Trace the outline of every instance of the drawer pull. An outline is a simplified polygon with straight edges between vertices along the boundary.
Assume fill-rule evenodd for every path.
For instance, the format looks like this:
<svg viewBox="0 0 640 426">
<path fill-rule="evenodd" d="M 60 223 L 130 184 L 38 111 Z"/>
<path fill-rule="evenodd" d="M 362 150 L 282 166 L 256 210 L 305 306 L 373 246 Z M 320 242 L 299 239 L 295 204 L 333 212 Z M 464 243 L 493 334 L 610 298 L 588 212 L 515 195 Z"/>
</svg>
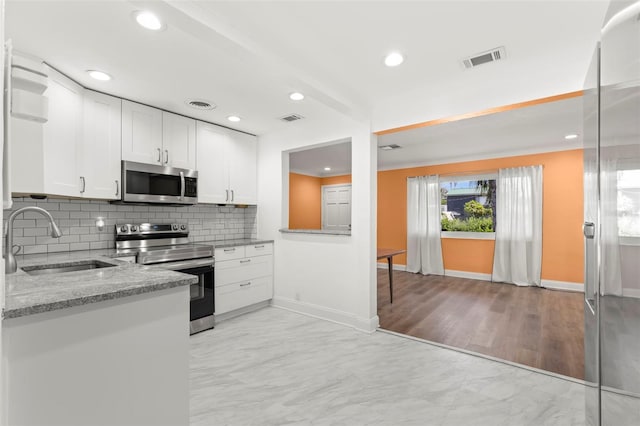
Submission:
<svg viewBox="0 0 640 426">
<path fill-rule="evenodd" d="M 262 245 L 257 245 L 253 247 L 257 249 L 261 248 L 263 248 L 266 246 Z"/>
<path fill-rule="evenodd" d="M 251 282 L 246 282 L 248 283 L 240 284 L 240 287 L 243 287 L 251 285 Z"/>
<path fill-rule="evenodd" d="M 231 252 L 235 251 L 235 248 L 231 248 L 227 249 L 224 249 L 224 252 Z"/>
<path fill-rule="evenodd" d="M 251 259 L 247 259 L 245 260 L 241 260 L 240 263 L 247 263 L 251 262 Z"/>
</svg>

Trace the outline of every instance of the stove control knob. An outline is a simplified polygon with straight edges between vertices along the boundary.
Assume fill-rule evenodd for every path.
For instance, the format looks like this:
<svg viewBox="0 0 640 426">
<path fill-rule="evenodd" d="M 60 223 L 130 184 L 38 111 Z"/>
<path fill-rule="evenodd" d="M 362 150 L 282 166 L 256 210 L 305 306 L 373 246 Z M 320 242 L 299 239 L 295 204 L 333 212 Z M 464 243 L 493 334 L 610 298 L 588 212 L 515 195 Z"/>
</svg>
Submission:
<svg viewBox="0 0 640 426">
<path fill-rule="evenodd" d="M 184 224 L 180 226 L 180 229 L 184 231 L 185 229 L 186 231 L 186 224 L 185 226 Z"/>
<path fill-rule="evenodd" d="M 137 230 L 137 226 L 133 225 L 131 227 L 131 231 L 134 232 L 138 231 Z"/>
<path fill-rule="evenodd" d="M 123 234 L 124 233 L 128 231 L 128 227 L 125 225 L 121 227 L 120 230 Z"/>
<path fill-rule="evenodd" d="M 176 231 L 178 230 L 178 226 L 177 224 L 173 224 L 172 227 L 173 230 Z"/>
</svg>

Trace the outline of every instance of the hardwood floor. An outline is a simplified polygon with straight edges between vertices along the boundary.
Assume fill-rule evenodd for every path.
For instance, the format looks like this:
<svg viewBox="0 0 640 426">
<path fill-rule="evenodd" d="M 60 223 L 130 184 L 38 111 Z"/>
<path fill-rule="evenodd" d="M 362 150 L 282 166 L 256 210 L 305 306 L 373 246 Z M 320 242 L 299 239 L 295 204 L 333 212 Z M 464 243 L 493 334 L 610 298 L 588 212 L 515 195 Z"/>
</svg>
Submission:
<svg viewBox="0 0 640 426">
<path fill-rule="evenodd" d="M 557 291 L 534 287 L 526 287 L 460 278 L 437 276 L 426 276 L 394 270 L 394 293 L 393 304 L 389 303 L 388 270 L 378 269 L 378 312 L 381 328 L 499 358 L 580 379 L 584 377 L 584 346 L 583 299 L 581 293 Z"/>
</svg>

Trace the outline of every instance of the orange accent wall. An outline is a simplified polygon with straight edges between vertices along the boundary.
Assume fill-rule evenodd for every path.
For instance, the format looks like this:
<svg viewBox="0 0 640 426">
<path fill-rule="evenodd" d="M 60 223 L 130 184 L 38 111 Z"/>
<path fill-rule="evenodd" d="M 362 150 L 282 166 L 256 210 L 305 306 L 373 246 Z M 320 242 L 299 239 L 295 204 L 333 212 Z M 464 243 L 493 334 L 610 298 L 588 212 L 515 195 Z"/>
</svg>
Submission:
<svg viewBox="0 0 640 426">
<path fill-rule="evenodd" d="M 321 179 L 316 177 L 293 173 L 289 173 L 289 229 L 321 229 Z"/>
<path fill-rule="evenodd" d="M 542 279 L 583 283 L 583 240 L 581 228 L 583 220 L 583 150 L 572 150 L 558 152 L 519 156 L 383 171 L 378 171 L 378 247 L 406 249 L 406 179 L 411 176 L 438 174 L 442 175 L 469 172 L 478 172 L 539 164 L 543 166 L 543 238 Z M 492 270 L 494 245 L 492 240 L 447 239 L 442 239 L 444 265 L 446 269 L 490 274 Z M 397 264 L 406 264 L 406 255 L 397 256 Z"/>
<path fill-rule="evenodd" d="M 322 193 L 321 187 L 324 185 L 329 185 L 351 183 L 351 174 L 328 177 L 321 178 L 294 173 L 289 173 L 289 229 L 321 229 L 321 208 Z"/>
</svg>

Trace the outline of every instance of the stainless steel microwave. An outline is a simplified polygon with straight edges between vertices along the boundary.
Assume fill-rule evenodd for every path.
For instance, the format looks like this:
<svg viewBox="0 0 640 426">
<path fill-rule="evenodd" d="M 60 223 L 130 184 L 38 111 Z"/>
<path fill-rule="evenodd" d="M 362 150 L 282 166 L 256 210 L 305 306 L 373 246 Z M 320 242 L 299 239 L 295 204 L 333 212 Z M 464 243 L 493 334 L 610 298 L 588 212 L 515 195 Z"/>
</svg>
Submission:
<svg viewBox="0 0 640 426">
<path fill-rule="evenodd" d="M 194 170 L 178 168 L 127 161 L 122 161 L 122 202 L 147 203 L 176 204 L 183 204 L 188 205 L 197 203 L 197 181 L 198 173 Z"/>
</svg>

